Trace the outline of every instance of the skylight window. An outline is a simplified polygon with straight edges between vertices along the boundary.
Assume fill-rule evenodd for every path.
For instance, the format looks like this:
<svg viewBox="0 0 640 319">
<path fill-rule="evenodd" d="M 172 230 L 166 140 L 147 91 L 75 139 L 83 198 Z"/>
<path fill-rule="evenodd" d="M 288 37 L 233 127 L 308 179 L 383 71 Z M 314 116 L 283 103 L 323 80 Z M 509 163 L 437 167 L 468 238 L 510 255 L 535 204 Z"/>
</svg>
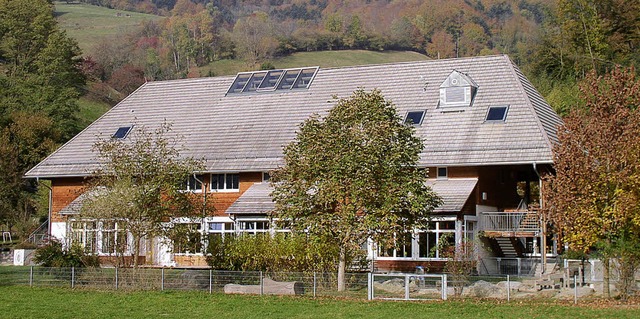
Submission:
<svg viewBox="0 0 640 319">
<path fill-rule="evenodd" d="M 132 128 L 132 126 L 128 126 L 126 127 L 122 127 L 118 128 L 116 132 L 112 135 L 112 138 L 117 139 L 122 139 L 126 138 L 126 137 Z"/>
<path fill-rule="evenodd" d="M 239 73 L 233 83 L 231 87 L 229 88 L 228 93 L 239 93 L 243 91 L 243 89 L 251 77 L 253 75 L 250 73 Z"/>
<path fill-rule="evenodd" d="M 409 111 L 406 116 L 404 122 L 406 124 L 418 126 L 421 125 L 425 112 L 426 111 Z"/>
<path fill-rule="evenodd" d="M 286 90 L 297 89 L 308 89 L 317 72 L 318 66 L 311 68 L 305 68 L 281 70 L 261 71 L 246 73 L 238 73 L 233 83 L 226 93 L 233 94 L 251 92 L 262 92 Z"/>
<path fill-rule="evenodd" d="M 490 107 L 487 113 L 485 121 L 494 121 L 492 122 L 501 121 L 505 121 L 508 109 L 508 106 L 500 106 L 496 107 Z"/>
<path fill-rule="evenodd" d="M 267 72 L 255 72 L 257 73 L 253 73 L 251 77 L 248 81 L 243 90 L 243 92 L 249 92 L 256 91 L 264 79 L 267 74 Z"/>
<path fill-rule="evenodd" d="M 262 82 L 259 87 L 259 90 L 274 90 L 278 82 L 284 71 L 282 70 L 271 70 L 273 71 L 269 71 L 267 75 Z"/>
<path fill-rule="evenodd" d="M 289 70 L 287 71 L 286 71 L 278 87 L 279 90 L 284 89 L 288 89 L 292 88 L 300 72 L 300 70 Z"/>
</svg>

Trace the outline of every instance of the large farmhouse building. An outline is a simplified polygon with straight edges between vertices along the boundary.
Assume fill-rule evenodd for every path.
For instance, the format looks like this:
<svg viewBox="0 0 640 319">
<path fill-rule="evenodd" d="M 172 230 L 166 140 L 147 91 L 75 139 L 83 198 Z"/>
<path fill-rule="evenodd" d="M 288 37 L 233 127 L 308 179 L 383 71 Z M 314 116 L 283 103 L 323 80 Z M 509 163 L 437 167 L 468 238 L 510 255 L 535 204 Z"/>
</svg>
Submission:
<svg viewBox="0 0 640 319">
<path fill-rule="evenodd" d="M 188 186 L 189 190 L 214 200 L 216 212 L 194 227 L 206 235 L 276 231 L 266 215 L 274 206 L 269 196 L 268 172 L 282 164 L 282 147 L 294 139 L 298 125 L 314 113 L 323 114 L 333 106 L 334 97 L 349 97 L 357 88 L 379 89 L 386 98 L 394 103 L 399 113 L 425 142 L 419 165 L 429 169 L 429 184 L 444 202 L 436 211 L 430 229 L 416 229 L 413 235 L 395 249 L 379 250 L 370 245 L 369 256 L 379 270 L 413 270 L 420 265 L 435 270 L 443 259 L 435 244 L 444 236 L 458 245 L 466 238 L 476 238 L 480 232 L 484 245 L 479 271 L 491 273 L 506 271 L 506 267 L 519 265 L 518 272 L 532 271 L 521 264 L 555 253 L 552 237 L 546 235 L 536 207 L 540 207 L 540 176 L 552 172 L 552 147 L 556 140 L 556 128 L 562 121 L 507 56 L 495 56 L 438 60 L 337 68 L 306 67 L 294 69 L 248 72 L 232 76 L 151 82 L 145 84 L 28 172 L 25 177 L 51 180 L 52 193 L 50 235 L 67 243 L 77 242 L 105 257 L 113 253 L 107 239 L 117 235 L 117 223 L 82 219 L 78 215 L 84 181 L 99 167 L 92 147 L 101 138 L 127 138 L 127 133 L 138 126 L 157 127 L 164 122 L 172 123 L 172 134 L 181 135 L 187 151 L 182 155 L 205 159 L 206 168 Z M 155 242 L 145 248 L 146 263 L 152 265 L 196 266 L 205 264 L 202 253 L 183 250 Z"/>
</svg>

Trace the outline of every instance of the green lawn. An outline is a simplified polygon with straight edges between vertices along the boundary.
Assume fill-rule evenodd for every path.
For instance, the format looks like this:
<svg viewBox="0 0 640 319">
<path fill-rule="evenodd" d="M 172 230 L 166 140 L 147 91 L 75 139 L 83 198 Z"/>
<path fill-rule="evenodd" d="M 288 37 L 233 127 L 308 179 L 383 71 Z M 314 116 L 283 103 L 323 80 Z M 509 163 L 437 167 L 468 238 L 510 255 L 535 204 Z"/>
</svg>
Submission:
<svg viewBox="0 0 640 319">
<path fill-rule="evenodd" d="M 22 286 L 0 287 L 0 318 L 212 318 L 407 318 L 640 318 L 640 310 L 637 305 L 631 306 L 614 306 L 604 309 L 547 301 L 516 302 L 476 301 L 421 302 L 368 301 L 360 300 L 326 298 L 314 299 L 307 297 L 270 297 L 211 294 L 201 292 L 161 292 L 157 291 L 133 292 L 74 290 L 63 288 L 32 288 Z"/>
<path fill-rule="evenodd" d="M 300 52 L 287 56 L 274 59 L 270 62 L 278 69 L 290 68 L 308 66 L 319 66 L 324 68 L 387 63 L 412 61 L 429 59 L 428 57 L 419 53 L 408 51 L 386 51 L 342 50 L 340 51 Z M 200 68 L 200 72 L 201 76 L 218 75 L 232 75 L 242 71 L 251 71 L 257 69 L 239 60 L 220 60 Z"/>
<path fill-rule="evenodd" d="M 153 15 L 140 13 L 117 10 L 85 4 L 59 2 L 55 2 L 55 13 L 60 27 L 66 30 L 67 34 L 78 41 L 80 47 L 85 55 L 89 53 L 95 45 L 104 39 L 118 35 L 122 35 L 133 31 L 141 27 L 141 22 L 147 20 L 154 19 L 162 19 L 162 17 Z"/>
</svg>

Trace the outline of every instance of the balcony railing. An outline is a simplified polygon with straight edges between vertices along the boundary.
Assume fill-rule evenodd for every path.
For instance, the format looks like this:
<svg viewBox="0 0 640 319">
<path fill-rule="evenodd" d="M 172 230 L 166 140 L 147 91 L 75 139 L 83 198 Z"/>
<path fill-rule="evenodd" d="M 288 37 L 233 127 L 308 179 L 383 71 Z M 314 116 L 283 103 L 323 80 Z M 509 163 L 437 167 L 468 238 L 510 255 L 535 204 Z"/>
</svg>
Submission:
<svg viewBox="0 0 640 319">
<path fill-rule="evenodd" d="M 480 224 L 479 226 L 481 231 L 508 232 L 540 232 L 540 219 L 537 211 L 520 211 L 518 212 L 485 212 L 480 214 Z"/>
</svg>

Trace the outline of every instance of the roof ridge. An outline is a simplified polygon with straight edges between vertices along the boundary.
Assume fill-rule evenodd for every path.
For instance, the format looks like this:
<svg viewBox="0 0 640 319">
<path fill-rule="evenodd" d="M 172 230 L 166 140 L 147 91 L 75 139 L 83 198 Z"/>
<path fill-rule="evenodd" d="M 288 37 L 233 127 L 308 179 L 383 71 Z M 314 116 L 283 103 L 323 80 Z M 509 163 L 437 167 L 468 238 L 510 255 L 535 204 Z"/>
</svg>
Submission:
<svg viewBox="0 0 640 319">
<path fill-rule="evenodd" d="M 509 57 L 505 55 L 505 60 L 507 60 L 509 67 L 516 79 L 518 88 L 522 94 L 523 97 L 526 101 L 527 106 L 529 107 L 533 114 L 538 128 L 542 134 L 544 140 L 547 144 L 551 152 L 553 148 L 553 145 L 547 131 L 544 126 L 537 110 L 532 101 L 528 91 L 524 89 L 523 81 L 527 81 L 529 85 L 533 87 L 533 85 L 526 78 L 522 72 L 514 63 Z"/>
</svg>

